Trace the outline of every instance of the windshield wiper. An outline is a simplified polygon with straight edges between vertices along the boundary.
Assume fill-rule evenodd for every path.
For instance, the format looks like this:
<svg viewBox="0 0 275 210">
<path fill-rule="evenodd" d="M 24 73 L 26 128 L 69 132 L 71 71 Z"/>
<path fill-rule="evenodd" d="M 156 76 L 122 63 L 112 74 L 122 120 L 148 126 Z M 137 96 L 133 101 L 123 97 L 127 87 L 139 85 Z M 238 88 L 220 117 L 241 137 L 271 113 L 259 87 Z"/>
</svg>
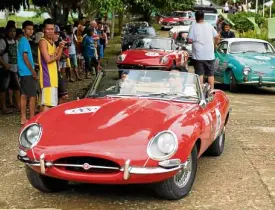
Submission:
<svg viewBox="0 0 275 210">
<path fill-rule="evenodd" d="M 260 54 L 274 54 L 274 52 L 263 52 Z"/>
<path fill-rule="evenodd" d="M 188 95 L 181 93 L 153 93 L 149 94 L 139 95 L 139 97 L 146 97 L 161 96 L 163 99 L 166 96 L 175 96 L 171 98 L 168 99 L 174 100 L 172 99 L 182 98 L 180 97 L 191 99 L 199 99 L 199 97 L 190 95 Z"/>
<path fill-rule="evenodd" d="M 241 53 L 254 52 L 258 52 L 254 50 L 246 50 L 248 51 L 244 51 Z"/>
<path fill-rule="evenodd" d="M 116 97 L 127 96 L 131 96 L 138 97 L 138 95 L 134 94 L 115 94 L 113 95 L 111 94 L 106 96 L 111 97 Z"/>
</svg>

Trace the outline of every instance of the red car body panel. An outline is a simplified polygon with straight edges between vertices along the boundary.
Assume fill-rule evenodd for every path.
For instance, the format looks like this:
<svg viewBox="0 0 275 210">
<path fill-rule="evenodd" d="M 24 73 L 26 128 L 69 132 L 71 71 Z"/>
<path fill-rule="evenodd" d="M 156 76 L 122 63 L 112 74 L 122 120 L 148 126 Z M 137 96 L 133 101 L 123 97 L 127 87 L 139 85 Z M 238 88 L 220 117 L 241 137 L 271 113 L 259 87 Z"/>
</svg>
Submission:
<svg viewBox="0 0 275 210">
<path fill-rule="evenodd" d="M 160 20 L 160 24 L 165 23 L 170 23 L 182 21 L 189 20 L 195 20 L 195 17 L 193 17 L 189 18 L 188 14 L 187 16 L 177 17 L 172 17 L 174 16 L 162 18 Z M 185 14 L 193 11 L 184 11 Z M 183 13 L 183 11 L 179 11 L 177 12 Z"/>
<path fill-rule="evenodd" d="M 200 139 L 200 149 L 198 152 L 198 158 L 210 146 L 214 139 L 215 133 L 217 129 L 221 129 L 226 121 L 229 113 L 229 101 L 225 94 L 221 91 L 217 90 L 213 101 L 208 103 L 205 109 L 195 103 L 191 103 L 172 101 L 166 101 L 158 99 L 138 98 L 134 97 L 126 98 L 114 98 L 84 99 L 63 104 L 44 113 L 38 115 L 27 123 L 35 123 L 41 124 L 43 131 L 42 137 L 36 146 L 27 152 L 27 157 L 32 160 L 38 160 L 41 154 L 45 154 L 45 161 L 54 162 L 61 158 L 70 157 L 94 157 L 101 158 L 112 161 L 123 167 L 127 160 L 131 159 L 131 166 L 138 167 L 158 167 L 158 161 L 150 159 L 147 153 L 147 147 L 150 140 L 159 132 L 165 130 L 173 131 L 177 136 L 179 143 L 178 150 L 170 159 L 178 158 L 184 163 L 190 154 L 193 147 L 198 139 Z M 122 171 L 118 171 L 110 173 L 87 173 L 65 170 L 65 168 L 53 166 L 46 168 L 45 175 L 67 180 L 91 183 L 118 184 L 141 183 L 150 183 L 165 180 L 173 176 L 178 171 L 156 174 L 131 174 L 130 179 L 124 180 Z M 65 114 L 65 110 L 77 108 L 85 106 L 97 106 L 101 107 L 95 113 L 77 114 Z M 216 127 L 217 122 L 216 109 L 221 113 L 221 127 Z M 40 167 L 34 166 L 30 166 L 35 170 L 40 173 Z"/>
<path fill-rule="evenodd" d="M 126 55 L 125 59 L 121 62 L 117 61 L 117 65 L 120 66 L 126 65 L 127 66 L 133 65 L 134 66 L 140 65 L 145 67 L 155 66 L 168 70 L 172 67 L 174 63 L 178 66 L 185 66 L 187 63 L 188 55 L 186 51 L 182 50 L 168 51 L 161 50 L 157 50 L 151 49 L 153 50 L 145 49 L 131 49 L 121 53 Z M 160 62 L 162 57 L 166 57 L 168 58 L 168 62 L 164 64 Z M 149 56 L 145 54 L 151 53 L 157 55 L 155 56 Z"/>
</svg>

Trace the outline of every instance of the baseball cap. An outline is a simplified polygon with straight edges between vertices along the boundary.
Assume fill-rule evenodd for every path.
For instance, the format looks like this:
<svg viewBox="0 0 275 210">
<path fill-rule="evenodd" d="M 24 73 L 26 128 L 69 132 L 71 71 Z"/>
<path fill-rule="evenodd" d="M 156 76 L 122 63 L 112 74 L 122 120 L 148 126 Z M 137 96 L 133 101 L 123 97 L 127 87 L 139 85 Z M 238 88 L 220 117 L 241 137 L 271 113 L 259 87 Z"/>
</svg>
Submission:
<svg viewBox="0 0 275 210">
<path fill-rule="evenodd" d="M 60 29 L 58 25 L 55 25 L 55 33 L 60 33 Z"/>
</svg>

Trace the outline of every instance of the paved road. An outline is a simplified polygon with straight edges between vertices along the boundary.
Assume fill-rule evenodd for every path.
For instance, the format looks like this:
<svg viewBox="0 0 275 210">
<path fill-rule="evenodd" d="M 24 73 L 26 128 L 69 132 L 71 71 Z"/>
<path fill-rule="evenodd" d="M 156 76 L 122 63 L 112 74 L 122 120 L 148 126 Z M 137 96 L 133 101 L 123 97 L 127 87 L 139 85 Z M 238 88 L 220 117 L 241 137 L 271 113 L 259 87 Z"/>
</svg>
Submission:
<svg viewBox="0 0 275 210">
<path fill-rule="evenodd" d="M 133 209 L 182 210 L 196 209 L 223 210 L 248 210 L 253 209 L 270 210 L 275 209 L 275 109 L 275 89 L 253 88 L 244 88 L 241 93 L 235 94 L 228 93 L 233 111 L 226 132 L 226 141 L 224 154 L 219 158 L 203 157 L 199 160 L 199 166 L 194 186 L 190 195 L 179 201 L 167 201 L 159 200 L 147 186 L 120 186 L 86 185 L 82 184 L 72 185 L 68 191 L 52 194 L 43 194 L 31 187 L 26 178 L 23 165 L 16 160 L 17 148 L 17 139 L 19 128 L 15 123 L 19 121 L 17 116 L 8 117 L 0 116 L 0 146 L 1 150 L 0 157 L 0 208 L 45 208 L 68 209 L 93 209 L 100 210 L 123 209 L 128 210 Z M 222 88 L 227 91 L 224 87 L 216 86 L 218 88 Z"/>
</svg>

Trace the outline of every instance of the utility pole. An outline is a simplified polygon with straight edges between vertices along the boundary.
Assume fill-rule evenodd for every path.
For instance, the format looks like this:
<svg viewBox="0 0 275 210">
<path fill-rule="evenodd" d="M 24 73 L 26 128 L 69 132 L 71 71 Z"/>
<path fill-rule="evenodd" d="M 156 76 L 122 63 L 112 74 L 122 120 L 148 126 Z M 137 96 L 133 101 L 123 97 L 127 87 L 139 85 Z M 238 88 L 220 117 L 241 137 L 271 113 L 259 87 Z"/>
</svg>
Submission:
<svg viewBox="0 0 275 210">
<path fill-rule="evenodd" d="M 265 14 L 264 9 L 265 0 L 263 0 L 263 12 L 262 10 L 263 14 L 263 18 Z"/>
<path fill-rule="evenodd" d="M 255 11 L 256 9 L 256 14 L 258 14 L 258 0 L 256 0 L 256 6 Z"/>
</svg>

